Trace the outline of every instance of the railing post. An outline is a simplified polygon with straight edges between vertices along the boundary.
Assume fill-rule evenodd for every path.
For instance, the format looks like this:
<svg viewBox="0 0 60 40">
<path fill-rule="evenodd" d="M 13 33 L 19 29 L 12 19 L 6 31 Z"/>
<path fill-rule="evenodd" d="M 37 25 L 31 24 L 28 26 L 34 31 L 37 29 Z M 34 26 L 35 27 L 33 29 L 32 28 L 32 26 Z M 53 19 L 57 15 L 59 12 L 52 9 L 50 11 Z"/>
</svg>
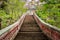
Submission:
<svg viewBox="0 0 60 40">
<path fill-rule="evenodd" d="M 1 25 L 2 19 L 0 17 L 0 31 L 1 29 Z"/>
</svg>

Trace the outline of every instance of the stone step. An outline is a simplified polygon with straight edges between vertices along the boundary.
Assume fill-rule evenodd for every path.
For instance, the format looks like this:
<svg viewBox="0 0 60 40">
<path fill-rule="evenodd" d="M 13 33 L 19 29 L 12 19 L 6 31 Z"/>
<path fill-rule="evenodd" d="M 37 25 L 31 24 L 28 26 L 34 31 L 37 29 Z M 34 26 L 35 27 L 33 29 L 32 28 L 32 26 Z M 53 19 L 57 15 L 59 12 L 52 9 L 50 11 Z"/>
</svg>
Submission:
<svg viewBox="0 0 60 40">
<path fill-rule="evenodd" d="M 33 26 L 28 27 L 30 26 L 28 26 L 24 26 L 26 27 L 23 27 L 19 30 L 22 31 L 40 31 L 39 27 Z"/>
<path fill-rule="evenodd" d="M 23 24 L 22 27 L 32 27 L 30 26 L 34 27 L 38 27 L 38 25 L 36 24 Z"/>
<path fill-rule="evenodd" d="M 22 24 L 36 24 L 38 23 L 31 21 L 33 22 L 25 22 Z"/>
<path fill-rule="evenodd" d="M 42 32 L 19 32 L 18 34 L 21 36 L 33 37 L 40 37 L 42 34 Z"/>
<path fill-rule="evenodd" d="M 48 38 L 46 38 L 48 37 L 41 32 L 19 32 L 15 39 L 16 40 L 51 40 Z"/>
<path fill-rule="evenodd" d="M 29 22 L 27 23 L 35 22 L 34 18 L 32 17 L 34 16 L 29 15 L 31 16 L 27 15 L 25 18 L 24 23 Z"/>
<path fill-rule="evenodd" d="M 30 31 L 37 31 L 35 32 L 40 31 L 40 29 L 33 17 L 34 16 L 29 15 L 31 16 L 26 16 L 22 26 L 21 27 L 20 31 L 21 31 L 25 32 L 23 31 L 27 32 L 26 31 L 32 32 Z"/>
<path fill-rule="evenodd" d="M 34 16 L 28 15 L 25 17 L 25 19 L 22 25 L 18 34 L 14 40 L 51 40 L 45 35 L 44 34 L 41 30 L 39 26 L 37 24 L 33 17 Z"/>
</svg>

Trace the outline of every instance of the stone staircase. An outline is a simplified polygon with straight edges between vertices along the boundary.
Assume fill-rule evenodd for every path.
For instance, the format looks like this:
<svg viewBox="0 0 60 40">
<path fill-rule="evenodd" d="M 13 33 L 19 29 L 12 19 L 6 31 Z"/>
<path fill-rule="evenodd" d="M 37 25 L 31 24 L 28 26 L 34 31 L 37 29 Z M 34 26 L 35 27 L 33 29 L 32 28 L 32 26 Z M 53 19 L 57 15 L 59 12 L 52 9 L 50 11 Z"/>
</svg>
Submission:
<svg viewBox="0 0 60 40">
<path fill-rule="evenodd" d="M 52 40 L 50 39 L 45 35 L 43 33 L 40 28 L 37 24 L 36 21 L 35 21 L 33 16 L 31 15 L 26 15 L 25 19 L 23 23 L 19 32 L 14 40 Z"/>
</svg>

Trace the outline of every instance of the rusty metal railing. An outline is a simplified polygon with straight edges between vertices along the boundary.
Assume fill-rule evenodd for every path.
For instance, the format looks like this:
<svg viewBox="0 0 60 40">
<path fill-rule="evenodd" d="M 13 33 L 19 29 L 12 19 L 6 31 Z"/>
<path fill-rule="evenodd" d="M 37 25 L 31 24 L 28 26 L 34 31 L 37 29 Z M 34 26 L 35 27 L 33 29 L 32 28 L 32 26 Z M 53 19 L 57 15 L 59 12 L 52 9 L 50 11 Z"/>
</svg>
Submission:
<svg viewBox="0 0 60 40">
<path fill-rule="evenodd" d="M 18 21 L 11 25 L 1 30 L 0 31 L 0 40 L 13 40 L 17 34 L 20 29 L 20 28 L 22 24 L 26 14 L 22 15 L 20 19 Z"/>
<path fill-rule="evenodd" d="M 52 39 L 53 40 L 60 40 L 60 28 L 55 27 L 47 23 L 46 23 L 42 20 L 35 14 L 33 15 L 38 25 L 39 25 L 41 29 L 45 34 L 46 35 Z"/>
</svg>

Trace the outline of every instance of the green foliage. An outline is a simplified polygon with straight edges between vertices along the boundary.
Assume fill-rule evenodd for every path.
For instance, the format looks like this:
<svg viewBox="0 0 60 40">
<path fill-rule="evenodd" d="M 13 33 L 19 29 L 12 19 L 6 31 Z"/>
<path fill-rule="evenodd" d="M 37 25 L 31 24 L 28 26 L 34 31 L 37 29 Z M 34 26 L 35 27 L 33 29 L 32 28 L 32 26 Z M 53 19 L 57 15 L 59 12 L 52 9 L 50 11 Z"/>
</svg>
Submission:
<svg viewBox="0 0 60 40">
<path fill-rule="evenodd" d="M 10 25 L 18 20 L 23 13 L 26 12 L 27 9 L 23 7 L 25 3 L 26 2 L 22 2 L 18 0 L 6 0 L 8 1 L 4 1 L 4 5 L 6 5 L 2 8 L 0 8 L 0 18 L 2 19 L 2 23 L 0 24 L 2 24 L 2 28 L 4 28 L 8 26 L 9 25 Z"/>
<path fill-rule="evenodd" d="M 49 4 L 59 4 L 60 2 L 60 0 L 40 0 L 42 3 L 44 1 L 48 3 Z"/>
<path fill-rule="evenodd" d="M 46 22 L 54 26 L 56 26 L 56 27 L 60 28 L 60 3 L 59 3 L 59 0 L 47 0 L 47 1 L 46 0 L 41 0 L 47 2 L 48 3 L 38 7 L 36 12 L 38 16 Z M 56 1 L 56 4 L 55 1 Z M 54 2 L 54 3 L 53 3 Z"/>
</svg>

